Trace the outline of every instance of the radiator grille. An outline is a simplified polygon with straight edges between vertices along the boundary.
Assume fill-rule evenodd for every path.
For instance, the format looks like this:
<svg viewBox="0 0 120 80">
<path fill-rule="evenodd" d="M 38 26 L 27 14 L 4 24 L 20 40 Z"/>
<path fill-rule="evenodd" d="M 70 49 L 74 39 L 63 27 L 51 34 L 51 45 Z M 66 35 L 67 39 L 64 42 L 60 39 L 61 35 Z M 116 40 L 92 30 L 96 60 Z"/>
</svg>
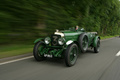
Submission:
<svg viewBox="0 0 120 80">
<path fill-rule="evenodd" d="M 58 43 L 58 39 L 62 36 L 58 35 L 52 35 L 52 36 L 51 40 L 52 38 L 51 43 L 53 46 L 58 46 L 59 44 Z"/>
</svg>

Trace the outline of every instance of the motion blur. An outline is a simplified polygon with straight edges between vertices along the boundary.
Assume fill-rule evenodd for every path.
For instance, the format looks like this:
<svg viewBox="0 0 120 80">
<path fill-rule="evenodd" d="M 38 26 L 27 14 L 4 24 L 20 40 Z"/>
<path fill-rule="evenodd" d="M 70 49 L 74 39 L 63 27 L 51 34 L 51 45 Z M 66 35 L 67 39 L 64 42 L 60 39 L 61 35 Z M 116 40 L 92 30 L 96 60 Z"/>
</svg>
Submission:
<svg viewBox="0 0 120 80">
<path fill-rule="evenodd" d="M 55 29 L 67 29 L 74 26 L 79 25 L 79 26 L 84 28 L 88 31 L 97 31 L 99 34 L 104 35 L 114 35 L 118 34 L 119 31 L 120 33 L 120 4 L 119 0 L 74 0 L 0 0 L 0 44 L 19 44 L 17 43 L 24 44 L 32 44 L 32 43 L 35 39 L 39 37 L 43 37 L 48 35 L 55 31 Z"/>
</svg>

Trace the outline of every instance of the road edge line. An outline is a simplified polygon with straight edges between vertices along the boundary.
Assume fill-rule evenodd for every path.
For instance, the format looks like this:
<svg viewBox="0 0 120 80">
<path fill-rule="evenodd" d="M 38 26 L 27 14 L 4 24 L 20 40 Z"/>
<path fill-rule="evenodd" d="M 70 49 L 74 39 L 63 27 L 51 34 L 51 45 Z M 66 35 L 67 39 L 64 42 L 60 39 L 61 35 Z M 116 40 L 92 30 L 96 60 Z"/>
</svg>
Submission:
<svg viewBox="0 0 120 80">
<path fill-rule="evenodd" d="M 26 57 L 18 59 L 8 61 L 0 63 L 0 65 L 2 65 L 15 62 L 27 59 L 32 58 L 33 58 L 33 56 L 30 56 Z"/>
<path fill-rule="evenodd" d="M 118 51 L 118 53 L 116 55 L 117 57 L 120 56 L 120 51 Z"/>
</svg>

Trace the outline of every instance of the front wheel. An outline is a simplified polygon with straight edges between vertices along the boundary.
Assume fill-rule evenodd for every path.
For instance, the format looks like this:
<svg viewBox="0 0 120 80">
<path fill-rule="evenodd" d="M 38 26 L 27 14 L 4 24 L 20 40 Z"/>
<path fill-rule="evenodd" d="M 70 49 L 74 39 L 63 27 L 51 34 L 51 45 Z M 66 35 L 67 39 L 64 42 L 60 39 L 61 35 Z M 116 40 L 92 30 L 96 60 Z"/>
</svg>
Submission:
<svg viewBox="0 0 120 80">
<path fill-rule="evenodd" d="M 96 48 L 95 46 L 94 48 L 94 52 L 97 53 L 99 52 L 100 44 L 100 39 L 98 37 L 97 42 Z"/>
<path fill-rule="evenodd" d="M 65 60 L 66 66 L 70 67 L 74 65 L 76 62 L 78 55 L 78 46 L 77 45 L 73 43 L 74 44 L 69 45 L 65 52 Z"/>
<path fill-rule="evenodd" d="M 37 42 L 34 47 L 33 52 L 34 57 L 37 61 L 41 61 L 44 60 L 44 55 L 43 57 L 40 53 L 44 48 L 45 45 L 43 45 L 45 44 L 41 42 Z"/>
</svg>

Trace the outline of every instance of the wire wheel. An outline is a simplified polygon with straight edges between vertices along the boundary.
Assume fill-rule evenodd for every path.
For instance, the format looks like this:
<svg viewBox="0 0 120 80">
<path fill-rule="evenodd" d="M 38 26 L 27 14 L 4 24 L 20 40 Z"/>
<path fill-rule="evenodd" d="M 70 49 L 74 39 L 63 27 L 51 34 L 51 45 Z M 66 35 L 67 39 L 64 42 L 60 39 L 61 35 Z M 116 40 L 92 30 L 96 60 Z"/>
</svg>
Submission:
<svg viewBox="0 0 120 80">
<path fill-rule="evenodd" d="M 70 60 L 71 64 L 74 64 L 75 60 L 76 62 L 77 56 L 77 51 L 76 47 L 73 47 L 73 48 L 70 53 Z"/>
<path fill-rule="evenodd" d="M 87 50 L 88 46 L 88 41 L 87 36 L 84 36 L 82 43 L 83 49 L 84 51 Z"/>
<path fill-rule="evenodd" d="M 81 34 L 80 35 L 78 41 L 81 51 L 81 52 L 85 53 L 87 51 L 88 45 L 88 38 L 86 34 L 87 33 L 83 33 Z"/>
<path fill-rule="evenodd" d="M 95 46 L 94 48 L 94 52 L 97 53 L 99 52 L 100 44 L 100 39 L 98 37 L 97 42 L 96 48 Z"/>
<path fill-rule="evenodd" d="M 70 45 L 69 45 L 65 52 L 65 60 L 66 66 L 70 66 L 69 67 L 74 65 L 76 62 L 78 55 L 78 46 L 74 43 Z"/>
<path fill-rule="evenodd" d="M 34 58 L 38 61 L 40 61 L 44 59 L 44 57 L 45 56 L 41 55 L 41 52 L 44 48 L 44 44 L 41 42 L 37 42 L 34 47 L 33 52 Z"/>
</svg>

